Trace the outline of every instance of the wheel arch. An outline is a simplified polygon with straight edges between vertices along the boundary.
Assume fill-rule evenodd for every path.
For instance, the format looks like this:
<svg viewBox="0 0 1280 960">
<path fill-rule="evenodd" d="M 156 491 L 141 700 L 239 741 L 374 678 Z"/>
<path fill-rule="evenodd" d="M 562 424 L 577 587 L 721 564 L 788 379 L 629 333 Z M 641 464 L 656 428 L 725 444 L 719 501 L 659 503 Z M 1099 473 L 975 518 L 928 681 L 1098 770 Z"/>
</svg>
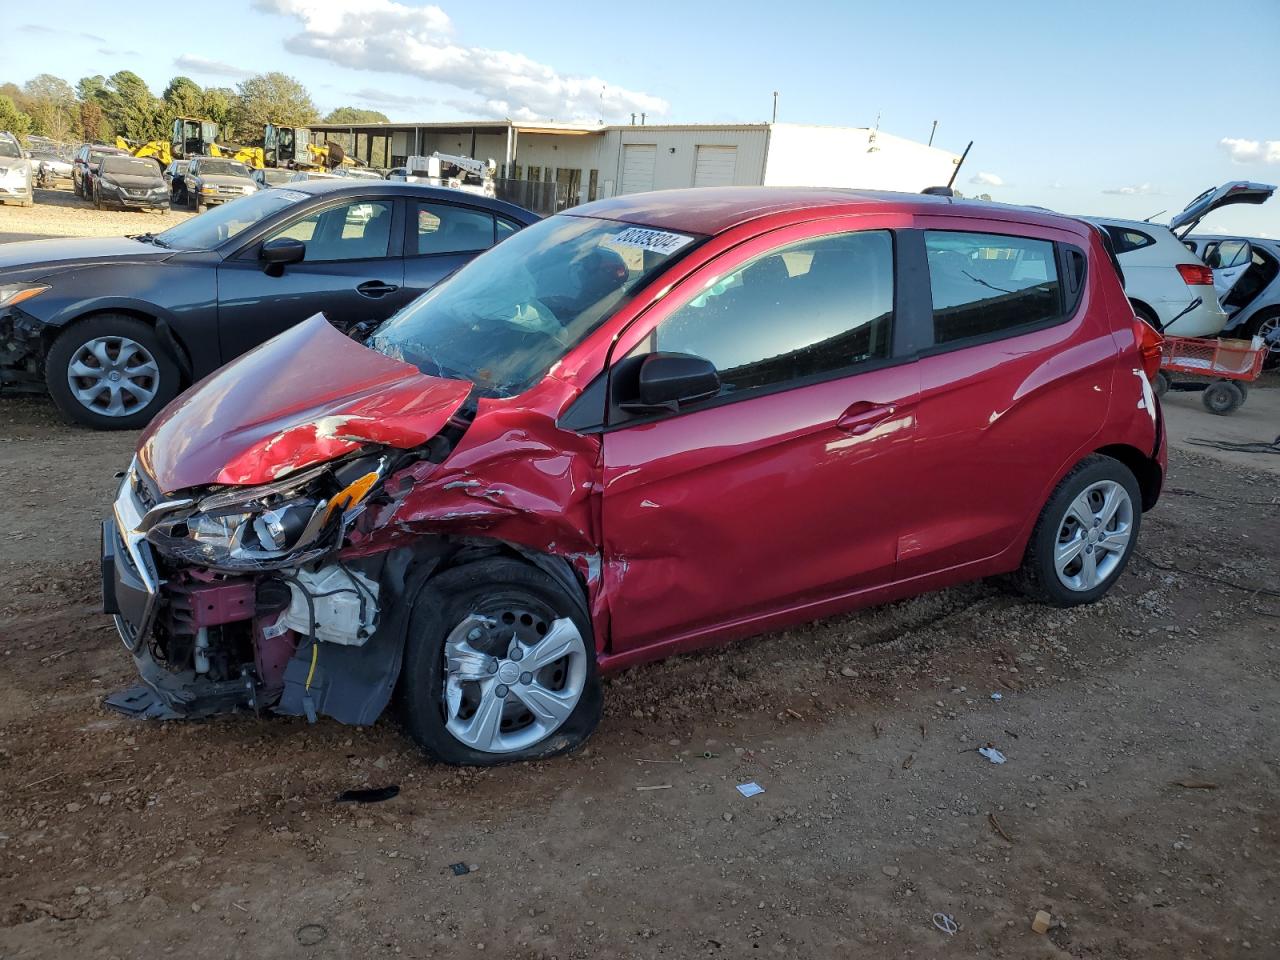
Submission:
<svg viewBox="0 0 1280 960">
<path fill-rule="evenodd" d="M 1163 322 L 1160 317 L 1159 313 L 1148 303 L 1141 298 L 1127 295 L 1127 299 L 1135 309 L 1145 311 L 1159 323 Z"/>
<path fill-rule="evenodd" d="M 47 357 L 53 342 L 73 327 L 92 318 L 107 315 L 123 316 L 138 320 L 154 328 L 164 344 L 170 348 L 181 373 L 180 387 L 184 389 L 194 382 L 191 350 L 162 312 L 146 305 L 127 302 L 122 304 L 98 304 L 54 324 L 46 324 L 41 331 L 43 341 L 42 348 L 43 357 Z"/>
<path fill-rule="evenodd" d="M 1163 473 L 1158 462 L 1137 448 L 1127 444 L 1112 444 L 1095 449 L 1093 453 L 1109 457 L 1125 465 L 1137 479 L 1142 496 L 1142 507 L 1144 511 L 1150 510 L 1156 503 L 1159 497 L 1163 481 Z"/>
</svg>

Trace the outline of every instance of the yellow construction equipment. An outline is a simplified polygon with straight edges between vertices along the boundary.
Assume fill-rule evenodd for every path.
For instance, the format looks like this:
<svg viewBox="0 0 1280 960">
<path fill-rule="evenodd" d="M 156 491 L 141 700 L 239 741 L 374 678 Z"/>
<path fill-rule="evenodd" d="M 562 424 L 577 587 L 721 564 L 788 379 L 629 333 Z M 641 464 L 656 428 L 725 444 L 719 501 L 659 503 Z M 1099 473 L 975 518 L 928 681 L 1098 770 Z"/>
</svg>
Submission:
<svg viewBox="0 0 1280 960">
<path fill-rule="evenodd" d="M 127 150 L 135 156 L 155 158 L 163 167 L 167 166 L 172 160 L 171 146 L 168 142 L 158 139 L 140 143 L 136 141 L 132 141 L 117 135 L 116 146 L 120 149 Z"/>
</svg>

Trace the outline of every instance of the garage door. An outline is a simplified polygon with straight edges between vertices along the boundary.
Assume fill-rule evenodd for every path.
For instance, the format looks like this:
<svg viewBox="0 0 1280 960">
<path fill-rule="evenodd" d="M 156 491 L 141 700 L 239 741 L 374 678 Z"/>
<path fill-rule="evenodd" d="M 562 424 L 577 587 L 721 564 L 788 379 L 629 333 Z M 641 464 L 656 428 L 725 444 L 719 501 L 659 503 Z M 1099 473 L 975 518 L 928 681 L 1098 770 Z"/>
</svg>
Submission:
<svg viewBox="0 0 1280 960">
<path fill-rule="evenodd" d="M 656 158 L 656 144 L 626 144 L 623 148 L 623 167 L 621 193 L 625 194 L 649 191 L 654 188 L 654 174 Z"/>
<path fill-rule="evenodd" d="M 707 146 L 699 145 L 696 149 L 696 161 L 694 186 L 725 186 L 735 183 L 736 163 L 736 146 Z"/>
</svg>

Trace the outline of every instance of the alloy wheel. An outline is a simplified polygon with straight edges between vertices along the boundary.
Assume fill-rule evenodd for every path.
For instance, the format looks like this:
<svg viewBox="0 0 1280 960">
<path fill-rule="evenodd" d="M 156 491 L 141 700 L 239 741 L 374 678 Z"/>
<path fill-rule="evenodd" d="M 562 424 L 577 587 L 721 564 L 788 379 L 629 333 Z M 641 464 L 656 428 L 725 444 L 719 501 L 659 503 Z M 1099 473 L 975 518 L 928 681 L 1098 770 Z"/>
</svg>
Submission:
<svg viewBox="0 0 1280 960">
<path fill-rule="evenodd" d="M 587 677 L 587 650 L 580 631 L 570 618 L 556 618 L 550 609 L 524 598 L 486 603 L 463 619 L 444 642 L 445 668 L 443 707 L 447 731 L 464 746 L 486 753 L 505 754 L 527 749 L 549 737 L 572 715 L 585 689 Z"/>
<path fill-rule="evenodd" d="M 104 336 L 87 341 L 77 349 L 68 365 L 67 378 L 73 395 L 79 403 L 92 412 L 106 417 L 124 417 L 143 409 L 154 400 L 160 386 L 160 371 L 155 359 L 145 347 L 130 338 L 119 336 Z"/>
<path fill-rule="evenodd" d="M 1054 567 L 1060 582 L 1071 591 L 1085 592 L 1093 589 L 1106 580 L 1123 561 L 1130 545 L 1134 518 L 1134 506 L 1129 494 L 1121 484 L 1112 480 L 1101 480 L 1088 486 L 1072 501 L 1060 523 L 1053 550 Z"/>
</svg>

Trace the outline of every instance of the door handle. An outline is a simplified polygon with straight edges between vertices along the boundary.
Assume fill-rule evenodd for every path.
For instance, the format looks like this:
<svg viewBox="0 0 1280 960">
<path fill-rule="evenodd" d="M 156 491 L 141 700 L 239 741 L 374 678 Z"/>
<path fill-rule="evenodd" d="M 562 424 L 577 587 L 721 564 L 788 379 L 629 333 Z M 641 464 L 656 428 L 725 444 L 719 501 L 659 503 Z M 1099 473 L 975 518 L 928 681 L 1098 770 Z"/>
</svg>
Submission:
<svg viewBox="0 0 1280 960">
<path fill-rule="evenodd" d="M 399 289 L 398 286 L 379 281 L 368 281 L 358 285 L 356 288 L 357 292 L 364 296 L 374 299 L 393 293 Z"/>
<path fill-rule="evenodd" d="M 869 401 L 858 401 L 848 407 L 835 423 L 842 430 L 853 435 L 866 434 L 893 416 L 897 408 L 892 404 L 879 404 Z"/>
</svg>

